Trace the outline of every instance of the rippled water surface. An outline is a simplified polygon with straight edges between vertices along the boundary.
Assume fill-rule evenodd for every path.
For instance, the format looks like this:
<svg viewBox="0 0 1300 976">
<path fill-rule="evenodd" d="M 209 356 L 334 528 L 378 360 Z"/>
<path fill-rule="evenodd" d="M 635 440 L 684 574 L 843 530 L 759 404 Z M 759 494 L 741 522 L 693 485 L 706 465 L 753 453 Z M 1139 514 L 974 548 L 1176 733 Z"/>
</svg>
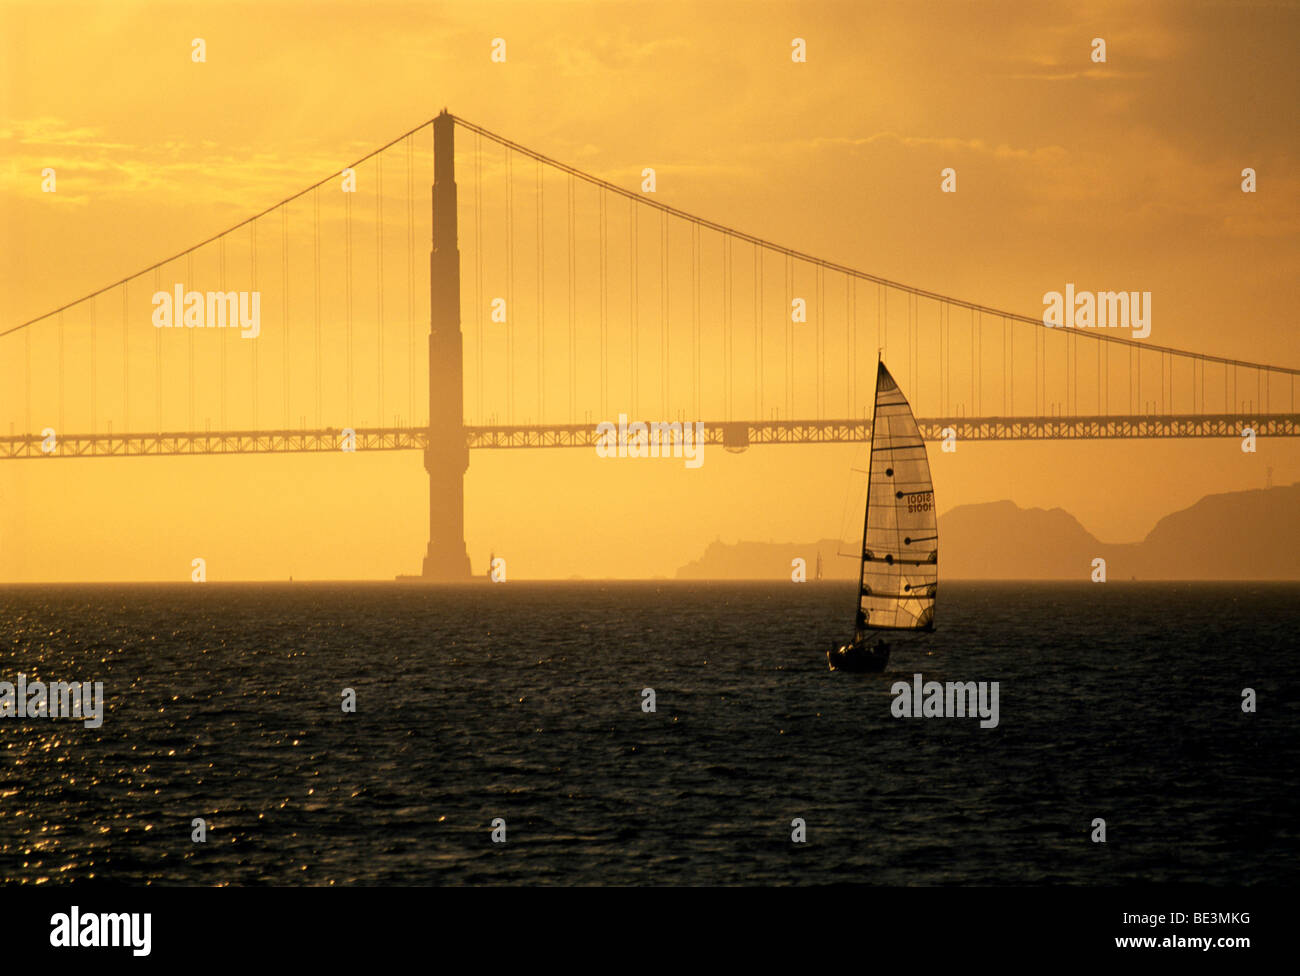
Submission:
<svg viewBox="0 0 1300 976">
<path fill-rule="evenodd" d="M 0 878 L 9 883 L 102 880 L 141 884 L 424 884 L 963 883 L 1294 882 L 1297 813 L 1300 587 L 1289 584 L 944 584 L 937 633 L 896 647 L 884 676 L 828 673 L 823 650 L 851 626 L 852 584 L 520 583 L 451 587 L 387 584 L 0 587 L 0 680 L 103 680 L 108 713 L 99 729 L 47 718 L 0 718 Z M 928 679 L 999 681 L 1000 726 L 984 730 L 975 719 L 894 719 L 889 686 L 919 671 Z M 207 818 L 207 843 L 191 842 L 192 818 Z M 790 843 L 792 819 L 807 821 L 807 844 Z M 1095 817 L 1107 820 L 1107 844 L 1088 840 Z M 357 714 L 341 712 L 342 689 L 356 689 Z M 507 844 L 491 843 L 491 822 L 506 820 Z M 1245 687 L 1257 690 L 1258 713 L 1242 713 Z M 657 712 L 642 711 L 642 688 L 655 689 Z"/>
</svg>

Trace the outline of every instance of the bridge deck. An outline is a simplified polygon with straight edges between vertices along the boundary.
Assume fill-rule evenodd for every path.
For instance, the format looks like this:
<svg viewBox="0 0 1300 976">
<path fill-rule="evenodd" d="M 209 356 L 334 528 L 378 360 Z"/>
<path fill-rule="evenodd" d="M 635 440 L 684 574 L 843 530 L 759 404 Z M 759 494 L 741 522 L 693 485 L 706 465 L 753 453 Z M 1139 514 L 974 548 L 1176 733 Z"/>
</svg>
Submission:
<svg viewBox="0 0 1300 976">
<path fill-rule="evenodd" d="M 1232 414 L 1185 416 L 977 417 L 922 418 L 917 421 L 926 440 L 941 440 L 949 427 L 959 441 L 1006 440 L 1040 441 L 1048 440 L 1242 437 L 1244 427 L 1252 429 L 1258 437 L 1300 437 L 1300 413 L 1256 415 Z M 53 450 L 43 449 L 47 439 L 38 434 L 0 437 L 0 460 L 52 458 L 162 456 L 218 454 L 317 453 L 343 450 L 345 433 L 341 428 L 286 430 L 68 434 L 54 436 Z M 705 443 L 735 451 L 758 445 L 867 442 L 872 434 L 870 420 L 816 420 L 705 422 Z M 595 448 L 599 437 L 593 424 L 466 426 L 467 447 L 479 449 Z M 424 450 L 428 442 L 428 428 L 418 427 L 355 428 L 355 451 Z"/>
</svg>

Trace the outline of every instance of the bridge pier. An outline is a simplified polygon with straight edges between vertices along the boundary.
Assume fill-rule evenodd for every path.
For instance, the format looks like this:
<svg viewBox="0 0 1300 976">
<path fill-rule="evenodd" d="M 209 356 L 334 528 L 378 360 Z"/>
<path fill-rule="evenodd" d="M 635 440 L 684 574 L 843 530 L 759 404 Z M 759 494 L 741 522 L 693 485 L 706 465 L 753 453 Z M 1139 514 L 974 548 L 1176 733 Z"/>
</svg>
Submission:
<svg viewBox="0 0 1300 976">
<path fill-rule="evenodd" d="M 429 538 L 421 576 L 432 581 L 458 581 L 470 579 L 471 569 L 464 538 L 463 483 L 468 464 L 468 449 L 463 414 L 463 366 L 460 312 L 460 266 L 457 231 L 457 192 L 454 176 L 454 118 L 444 110 L 433 122 L 435 173 L 432 198 L 432 247 L 430 259 L 431 327 L 429 338 L 429 424 L 425 462 L 430 492 Z"/>
</svg>

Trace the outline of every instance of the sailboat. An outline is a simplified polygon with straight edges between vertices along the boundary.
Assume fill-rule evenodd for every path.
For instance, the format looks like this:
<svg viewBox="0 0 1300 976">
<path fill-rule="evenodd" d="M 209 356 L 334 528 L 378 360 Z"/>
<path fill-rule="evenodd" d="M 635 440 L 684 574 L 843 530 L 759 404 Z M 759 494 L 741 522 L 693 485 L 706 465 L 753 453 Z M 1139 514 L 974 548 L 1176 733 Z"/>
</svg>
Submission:
<svg viewBox="0 0 1300 976">
<path fill-rule="evenodd" d="M 924 441 L 906 398 L 882 361 L 878 366 L 854 637 L 851 641 L 827 652 L 830 670 L 881 672 L 889 659 L 890 647 L 879 631 L 933 631 L 938 577 L 938 532 L 933 488 Z"/>
</svg>

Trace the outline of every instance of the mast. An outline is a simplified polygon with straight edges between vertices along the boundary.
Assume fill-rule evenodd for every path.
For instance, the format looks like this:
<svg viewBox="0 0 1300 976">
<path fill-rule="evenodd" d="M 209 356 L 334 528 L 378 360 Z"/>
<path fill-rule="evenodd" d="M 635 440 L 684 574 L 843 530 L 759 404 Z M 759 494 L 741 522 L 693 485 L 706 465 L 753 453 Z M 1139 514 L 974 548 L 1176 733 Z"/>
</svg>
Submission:
<svg viewBox="0 0 1300 976">
<path fill-rule="evenodd" d="M 873 400 L 872 433 L 870 441 L 862 539 L 859 549 L 859 561 L 860 565 L 859 584 L 855 594 L 855 637 L 860 637 L 865 629 L 865 619 L 862 607 L 862 590 L 865 573 L 865 548 L 867 536 L 867 526 L 870 515 L 871 499 L 871 475 L 878 427 L 876 414 L 879 395 L 881 356 L 878 348 L 878 363 L 876 384 Z"/>
</svg>

